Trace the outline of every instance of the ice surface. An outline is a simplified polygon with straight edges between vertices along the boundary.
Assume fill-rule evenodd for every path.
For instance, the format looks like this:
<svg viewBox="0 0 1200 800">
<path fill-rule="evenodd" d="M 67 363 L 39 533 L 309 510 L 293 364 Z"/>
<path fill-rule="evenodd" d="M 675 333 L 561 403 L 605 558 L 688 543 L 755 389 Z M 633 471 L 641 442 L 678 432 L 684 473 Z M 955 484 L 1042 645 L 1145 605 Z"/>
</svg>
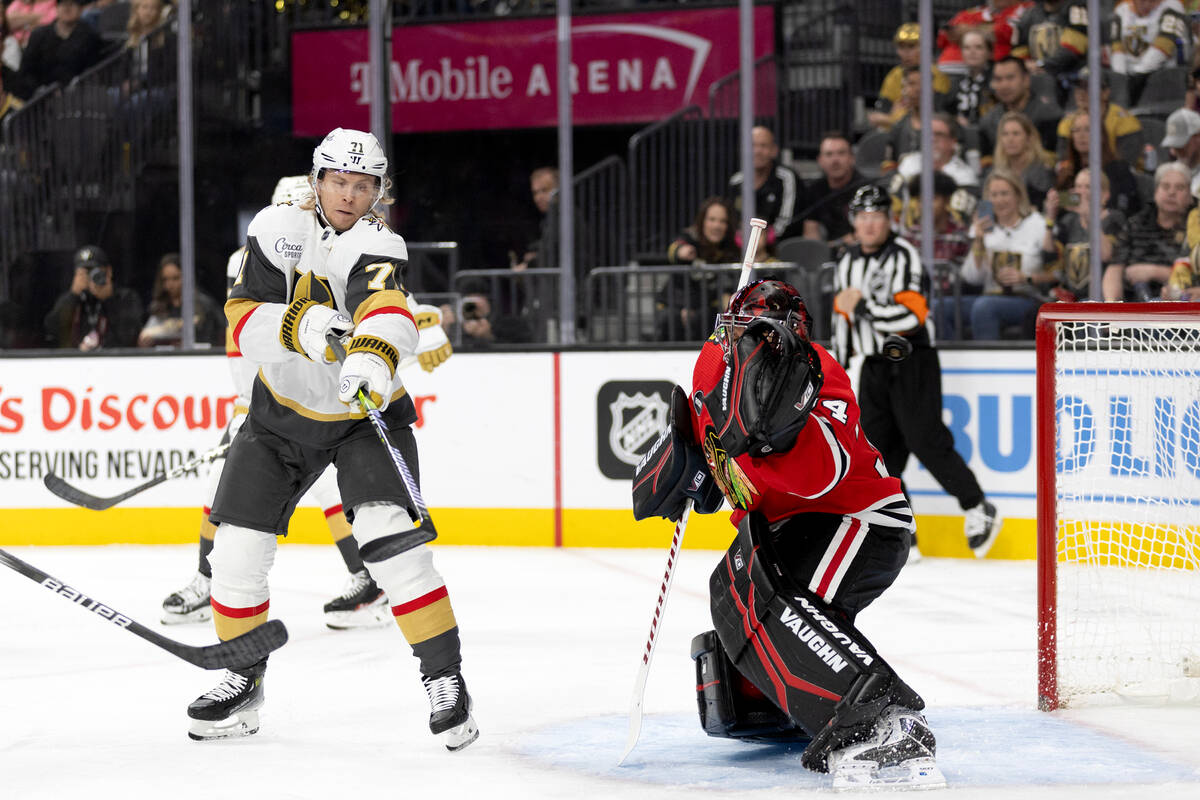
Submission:
<svg viewBox="0 0 1200 800">
<path fill-rule="evenodd" d="M 438 547 L 435 556 L 449 587 L 464 639 L 464 669 L 483 736 L 462 753 L 449 754 L 427 733 L 427 705 L 410 652 L 395 628 L 338 633 L 324 628 L 320 606 L 344 584 L 344 570 L 333 547 L 284 545 L 272 573 L 272 616 L 286 621 L 292 641 L 271 658 L 260 734 L 236 741 L 197 743 L 186 739 L 186 704 L 219 680 L 84 612 L 8 569 L 0 575 L 0 799 L 70 796 L 100 798 L 331 798 L 348 796 L 428 798 L 761 797 L 830 796 L 828 778 L 802 770 L 797 749 L 710 739 L 699 729 L 688 645 L 693 635 L 709 627 L 705 589 L 716 552 L 683 552 L 648 686 L 642 739 L 623 768 L 614 765 L 624 743 L 630 694 L 665 560 L 665 551 Z M 1035 710 L 1035 579 L 1034 564 L 927 559 L 911 568 L 858 622 L 882 653 L 928 703 L 927 715 L 939 741 L 939 761 L 955 798 L 1052 799 L 1150 797 L 1165 800 L 1200 797 L 1200 708 L 1114 707 L 1042 714 Z M 195 561 L 194 548 L 167 547 L 11 548 L 18 556 L 149 626 L 156 623 L 162 597 L 188 580 Z M 160 628 L 168 636 L 197 644 L 215 641 L 210 625 Z"/>
</svg>

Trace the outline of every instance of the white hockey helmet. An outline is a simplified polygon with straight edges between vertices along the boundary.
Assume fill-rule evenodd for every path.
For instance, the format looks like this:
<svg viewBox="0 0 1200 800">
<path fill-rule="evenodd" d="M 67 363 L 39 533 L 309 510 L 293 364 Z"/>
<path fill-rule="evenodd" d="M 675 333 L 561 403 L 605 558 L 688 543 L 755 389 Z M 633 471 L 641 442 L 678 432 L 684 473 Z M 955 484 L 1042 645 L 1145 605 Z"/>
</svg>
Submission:
<svg viewBox="0 0 1200 800">
<path fill-rule="evenodd" d="M 313 174 L 314 181 L 318 178 L 321 170 L 328 169 L 372 175 L 378 179 L 381 186 L 387 170 L 388 164 L 386 154 L 372 133 L 350 129 L 337 128 L 332 131 L 318 144 L 313 153 Z"/>
<path fill-rule="evenodd" d="M 271 199 L 271 204 L 290 203 L 301 203 L 312 193 L 308 175 L 297 175 L 295 176 L 287 176 L 280 178 L 274 189 Z"/>
</svg>

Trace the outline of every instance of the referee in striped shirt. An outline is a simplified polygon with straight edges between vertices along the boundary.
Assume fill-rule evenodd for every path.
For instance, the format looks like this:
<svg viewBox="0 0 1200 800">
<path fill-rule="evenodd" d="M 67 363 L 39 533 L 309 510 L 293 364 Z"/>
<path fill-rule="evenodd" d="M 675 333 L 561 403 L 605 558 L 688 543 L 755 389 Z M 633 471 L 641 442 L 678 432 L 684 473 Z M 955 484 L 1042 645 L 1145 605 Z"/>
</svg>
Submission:
<svg viewBox="0 0 1200 800">
<path fill-rule="evenodd" d="M 987 501 L 971 469 L 955 449 L 953 437 L 942 419 L 941 365 L 927 323 L 929 278 L 914 247 L 893 234 L 890 223 L 891 197 L 884 188 L 868 184 L 856 191 L 849 207 L 857 243 L 848 248 L 837 265 L 834 290 L 833 341 L 835 356 L 848 369 L 852 358 L 862 363 L 858 386 L 862 430 L 880 452 L 890 475 L 901 477 L 911 453 L 916 456 L 946 491 L 957 499 L 965 514 L 965 536 L 976 557 L 983 557 L 991 547 L 1002 523 L 994 505 Z"/>
</svg>

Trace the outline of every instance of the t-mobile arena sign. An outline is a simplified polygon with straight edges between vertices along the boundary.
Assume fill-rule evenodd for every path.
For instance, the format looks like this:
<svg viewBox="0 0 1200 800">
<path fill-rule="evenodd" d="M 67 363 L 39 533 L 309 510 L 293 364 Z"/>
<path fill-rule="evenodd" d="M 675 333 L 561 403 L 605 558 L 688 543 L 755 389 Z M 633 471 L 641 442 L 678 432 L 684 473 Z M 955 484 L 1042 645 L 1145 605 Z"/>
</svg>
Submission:
<svg viewBox="0 0 1200 800">
<path fill-rule="evenodd" d="M 393 28 L 391 72 L 392 127 L 396 133 L 554 126 L 557 122 L 556 20 L 545 18 L 440 25 L 410 25 Z M 575 124 L 619 124 L 656 121 L 691 103 L 707 107 L 709 86 L 738 69 L 738 11 L 734 8 L 578 17 L 571 24 L 573 115 Z M 293 33 L 293 132 L 300 136 L 320 136 L 337 126 L 368 129 L 370 94 L 366 28 Z M 773 7 L 754 8 L 755 59 L 774 51 Z"/>
</svg>

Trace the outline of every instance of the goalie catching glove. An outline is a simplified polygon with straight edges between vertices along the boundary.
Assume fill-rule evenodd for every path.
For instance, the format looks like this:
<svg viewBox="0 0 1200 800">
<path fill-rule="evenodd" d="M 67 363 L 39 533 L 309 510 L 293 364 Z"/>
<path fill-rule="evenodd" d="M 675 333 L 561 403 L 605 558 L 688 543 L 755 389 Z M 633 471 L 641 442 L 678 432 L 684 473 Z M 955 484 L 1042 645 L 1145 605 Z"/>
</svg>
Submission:
<svg viewBox="0 0 1200 800">
<path fill-rule="evenodd" d="M 393 379 L 399 359 L 397 349 L 384 340 L 374 336 L 360 335 L 350 340 L 346 356 L 339 374 L 338 398 L 357 413 L 366 413 L 358 398 L 359 388 L 366 392 L 372 404 L 381 412 L 386 409 L 390 401 Z"/>
<path fill-rule="evenodd" d="M 438 307 L 426 304 L 413 306 L 413 316 L 418 328 L 419 336 L 415 355 L 423 370 L 431 372 L 451 357 L 453 351 L 451 344 L 441 324 L 441 313 Z"/>
<path fill-rule="evenodd" d="M 633 511 L 636 521 L 652 516 L 661 516 L 676 522 L 682 514 L 686 500 L 693 499 L 697 513 L 714 513 L 720 509 L 724 498 L 707 465 L 703 453 L 694 439 L 688 396 L 685 391 L 676 384 L 672 393 L 670 418 L 667 427 L 636 467 L 633 482 Z"/>
<path fill-rule="evenodd" d="M 286 349 L 299 353 L 314 362 L 331 364 L 336 361 L 333 351 L 329 346 L 327 336 L 331 334 L 340 339 L 346 336 L 353 328 L 353 323 L 347 316 L 333 309 L 310 300 L 297 300 L 290 304 L 283 316 L 280 326 L 280 341 Z"/>
</svg>

